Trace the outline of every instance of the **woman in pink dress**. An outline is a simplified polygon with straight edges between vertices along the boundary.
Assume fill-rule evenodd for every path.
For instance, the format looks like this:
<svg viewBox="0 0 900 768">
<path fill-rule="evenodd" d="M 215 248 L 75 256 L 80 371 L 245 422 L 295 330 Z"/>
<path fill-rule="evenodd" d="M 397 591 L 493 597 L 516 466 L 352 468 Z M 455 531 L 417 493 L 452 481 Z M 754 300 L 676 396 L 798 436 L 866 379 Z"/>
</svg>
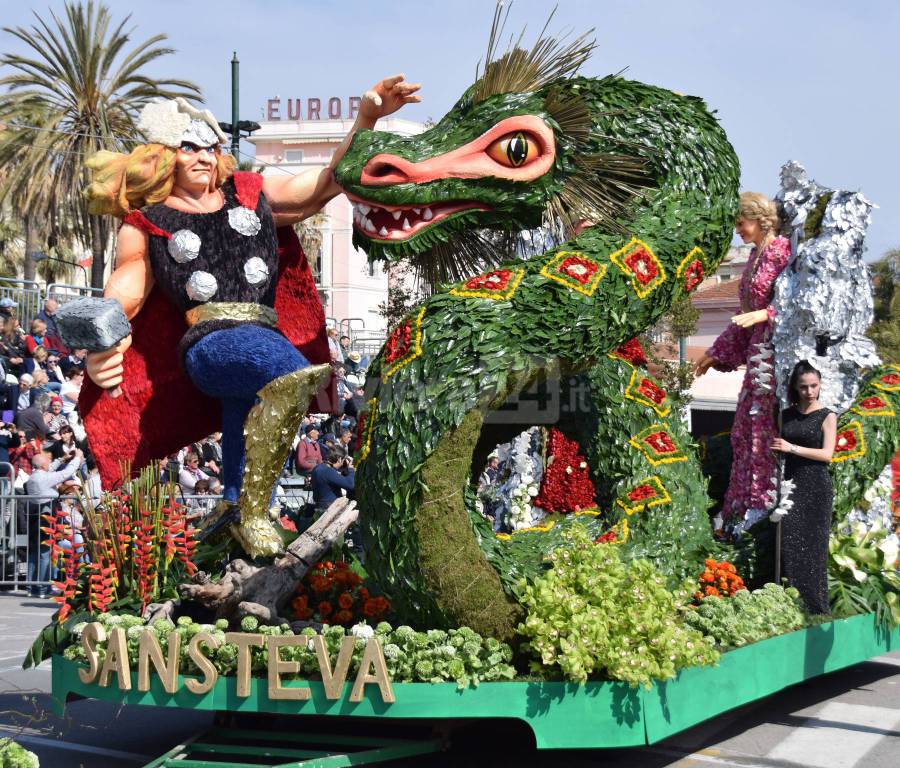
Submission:
<svg viewBox="0 0 900 768">
<path fill-rule="evenodd" d="M 746 192 L 741 194 L 736 230 L 744 243 L 755 243 L 740 283 L 741 314 L 732 317 L 731 323 L 697 363 L 695 373 L 700 377 L 711 367 L 721 371 L 732 371 L 745 364 L 746 369 L 731 435 L 733 454 L 731 476 L 722 511 L 722 520 L 728 524 L 748 527 L 764 516 L 774 497 L 776 469 L 776 460 L 769 446 L 778 433 L 775 422 L 776 386 L 773 375 L 771 339 L 774 319 L 774 309 L 771 304 L 774 282 L 790 260 L 790 242 L 778 235 L 779 221 L 775 203 L 760 193 Z"/>
</svg>

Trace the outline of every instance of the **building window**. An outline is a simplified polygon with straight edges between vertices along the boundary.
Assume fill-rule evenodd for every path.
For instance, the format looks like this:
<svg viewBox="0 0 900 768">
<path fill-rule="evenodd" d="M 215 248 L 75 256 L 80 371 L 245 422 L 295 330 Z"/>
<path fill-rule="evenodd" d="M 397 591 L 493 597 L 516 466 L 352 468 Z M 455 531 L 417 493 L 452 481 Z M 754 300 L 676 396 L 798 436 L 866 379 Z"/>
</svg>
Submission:
<svg viewBox="0 0 900 768">
<path fill-rule="evenodd" d="M 302 163 L 304 158 L 303 157 L 303 150 L 296 149 L 292 150 L 286 150 L 284 153 L 284 158 L 285 162 L 290 163 Z"/>
</svg>

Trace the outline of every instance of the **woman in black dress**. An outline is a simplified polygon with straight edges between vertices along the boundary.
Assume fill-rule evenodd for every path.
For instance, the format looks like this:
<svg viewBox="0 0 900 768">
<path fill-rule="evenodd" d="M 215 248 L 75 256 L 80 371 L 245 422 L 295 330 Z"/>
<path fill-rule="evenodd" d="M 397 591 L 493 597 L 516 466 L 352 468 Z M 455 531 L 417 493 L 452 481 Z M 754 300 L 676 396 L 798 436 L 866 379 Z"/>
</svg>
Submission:
<svg viewBox="0 0 900 768">
<path fill-rule="evenodd" d="M 828 545 L 832 519 L 833 489 L 828 467 L 834 450 L 837 420 L 836 415 L 819 402 L 821 375 L 808 361 L 802 360 L 793 368 L 788 389 L 792 406 L 782 412 L 781 437 L 772 441 L 772 449 L 786 454 L 785 477 L 796 483 L 792 494 L 793 508 L 782 520 L 782 570 L 789 584 L 798 590 L 811 614 L 830 614 L 827 584 Z"/>
</svg>

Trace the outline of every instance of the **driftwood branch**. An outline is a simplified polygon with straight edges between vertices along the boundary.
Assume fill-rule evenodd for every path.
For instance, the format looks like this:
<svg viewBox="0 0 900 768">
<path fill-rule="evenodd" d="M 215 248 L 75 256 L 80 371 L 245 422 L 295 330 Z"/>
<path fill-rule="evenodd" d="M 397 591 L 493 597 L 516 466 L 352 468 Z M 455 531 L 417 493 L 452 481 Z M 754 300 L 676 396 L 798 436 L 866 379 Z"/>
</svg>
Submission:
<svg viewBox="0 0 900 768">
<path fill-rule="evenodd" d="M 335 542 L 342 540 L 344 534 L 357 518 L 358 514 L 355 503 L 346 498 L 338 498 L 313 525 L 289 545 L 285 554 L 269 566 L 259 567 L 242 560 L 236 560 L 229 563 L 222 578 L 217 582 L 207 581 L 182 584 L 179 589 L 183 599 L 195 601 L 215 611 L 216 618 L 225 618 L 234 623 L 246 616 L 254 616 L 262 623 L 274 625 L 291 622 L 282 613 L 306 572 L 328 552 Z"/>
</svg>

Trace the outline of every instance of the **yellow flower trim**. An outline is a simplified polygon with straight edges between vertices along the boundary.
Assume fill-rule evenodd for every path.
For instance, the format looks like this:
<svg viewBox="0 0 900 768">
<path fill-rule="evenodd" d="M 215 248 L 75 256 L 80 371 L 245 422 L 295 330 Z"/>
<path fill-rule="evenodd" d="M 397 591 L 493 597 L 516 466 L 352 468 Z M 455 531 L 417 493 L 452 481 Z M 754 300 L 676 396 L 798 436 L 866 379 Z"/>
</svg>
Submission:
<svg viewBox="0 0 900 768">
<path fill-rule="evenodd" d="M 657 404 L 650 399 L 645 397 L 636 389 L 632 392 L 633 388 L 638 381 L 640 371 L 634 367 L 629 383 L 625 391 L 625 397 L 634 401 L 651 407 L 657 414 L 660 418 L 664 418 L 671 412 L 671 407 L 668 403 L 668 395 L 662 403 Z M 640 379 L 647 378 L 654 381 L 649 375 L 640 375 Z"/>
<path fill-rule="evenodd" d="M 576 251 L 561 251 L 549 262 L 541 268 L 540 274 L 569 288 L 588 296 L 592 296 L 607 270 L 607 265 L 602 263 L 582 252 Z M 597 265 L 598 269 L 589 283 L 582 285 L 576 280 L 554 271 L 559 264 L 567 258 L 572 256 L 584 259 Z"/>
<path fill-rule="evenodd" d="M 851 421 L 843 429 L 839 429 L 838 436 L 844 431 L 849 430 L 853 431 L 857 444 L 857 450 L 851 453 L 839 454 L 832 455 L 831 463 L 837 463 L 860 457 L 865 454 L 865 443 L 863 431 L 861 423 L 857 421 Z"/>
<path fill-rule="evenodd" d="M 559 520 L 550 519 L 541 525 L 524 528 L 513 531 L 510 533 L 496 533 L 495 537 L 500 540 L 507 541 L 511 540 L 512 536 L 519 534 L 537 532 L 544 533 L 550 531 L 556 524 Z M 600 509 L 593 508 L 593 509 L 580 510 L 573 513 L 574 517 L 585 516 L 591 516 L 595 517 L 600 515 Z M 551 513 L 546 517 L 550 518 L 555 513 Z M 558 519 L 565 516 L 557 514 Z"/>
<path fill-rule="evenodd" d="M 422 339 L 422 321 L 427 308 L 422 307 L 419 311 L 413 324 L 415 332 L 412 348 L 412 353 L 397 362 L 383 374 L 383 380 L 387 380 L 402 368 L 421 355 L 422 351 L 421 343 Z"/>
<path fill-rule="evenodd" d="M 662 458 L 658 458 L 656 454 L 651 453 L 651 447 L 644 444 L 644 438 L 657 431 L 665 431 L 668 435 L 668 429 L 666 425 L 658 423 L 646 428 L 636 435 L 630 438 L 629 443 L 641 452 L 653 466 L 679 462 L 687 460 L 687 456 L 683 454 L 675 441 L 669 436 L 677 450 L 675 454 L 662 454 Z"/>
<path fill-rule="evenodd" d="M 666 280 L 665 269 L 653 251 L 644 241 L 633 237 L 625 246 L 610 255 L 610 259 L 631 280 L 632 286 L 639 298 L 644 299 Z M 633 270 L 625 263 L 625 257 L 637 248 L 641 248 L 647 252 L 658 270 L 658 275 L 644 286 L 636 277 Z"/>
<path fill-rule="evenodd" d="M 361 446 L 359 454 L 354 461 L 357 466 L 370 454 L 373 431 L 378 399 L 374 397 L 367 402 L 367 410 L 365 411 L 368 415 L 367 421 L 365 427 L 366 435 L 364 444 Z"/>
<path fill-rule="evenodd" d="M 519 285 L 525 274 L 525 269 L 511 270 L 514 274 L 508 286 L 503 292 L 493 291 L 468 290 L 464 288 L 464 284 L 449 291 L 449 294 L 460 297 L 483 298 L 498 300 L 506 300 L 512 297 Z"/>
<path fill-rule="evenodd" d="M 640 486 L 648 484 L 654 486 L 661 495 L 646 501 L 640 501 L 629 507 L 621 497 L 616 499 L 616 503 L 629 515 L 642 511 L 651 507 L 671 502 L 671 498 L 661 481 L 658 477 L 652 476 L 644 479 L 634 484 L 631 491 Z"/>
</svg>

